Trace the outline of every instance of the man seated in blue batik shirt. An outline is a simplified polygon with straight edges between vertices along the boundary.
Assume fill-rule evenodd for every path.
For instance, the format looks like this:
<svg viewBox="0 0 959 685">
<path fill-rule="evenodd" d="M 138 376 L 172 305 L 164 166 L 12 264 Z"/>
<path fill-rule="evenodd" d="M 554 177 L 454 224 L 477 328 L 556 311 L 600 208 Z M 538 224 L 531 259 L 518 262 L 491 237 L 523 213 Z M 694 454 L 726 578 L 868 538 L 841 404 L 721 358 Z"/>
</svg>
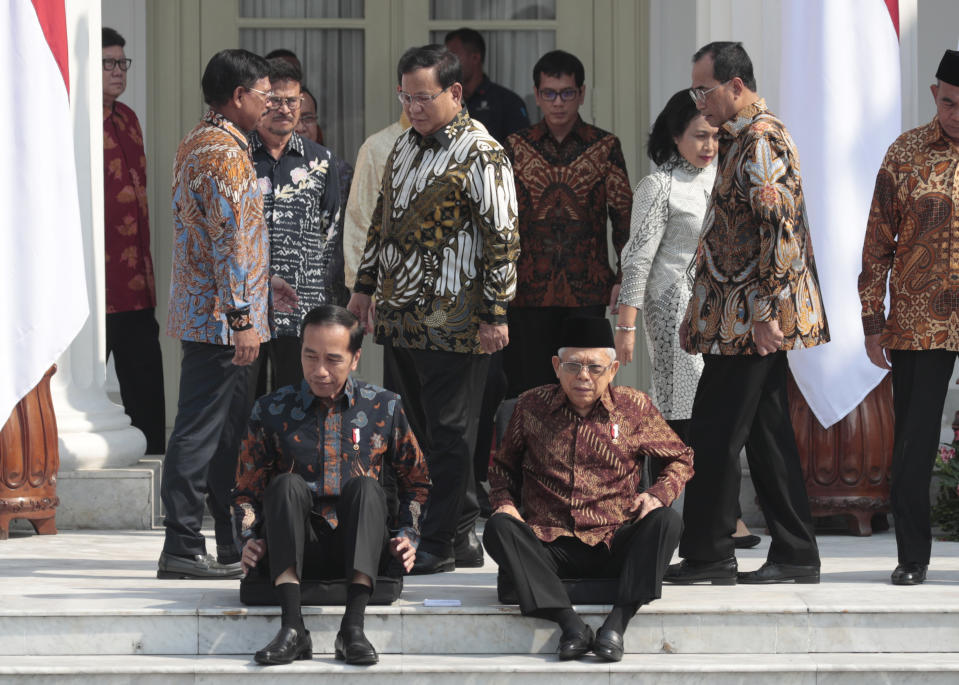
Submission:
<svg viewBox="0 0 959 685">
<path fill-rule="evenodd" d="M 275 311 L 273 337 L 265 347 L 264 363 L 268 362 L 272 370 L 271 390 L 299 382 L 303 378 L 300 363 L 299 324 L 303 316 L 313 308 L 323 303 L 345 304 L 341 198 L 341 190 L 334 156 L 330 150 L 296 133 L 304 97 L 301 91 L 302 74 L 297 66 L 281 57 L 269 61 L 273 94 L 269 99 L 269 109 L 261 118 L 250 140 L 250 148 L 263 201 L 263 213 L 269 232 L 271 273 L 287 282 L 297 293 L 299 300 L 297 310 L 287 313 Z M 269 389 L 263 384 L 261 391 Z"/>
<path fill-rule="evenodd" d="M 337 305 L 322 305 L 307 313 L 301 331 L 304 378 L 297 386 L 286 386 L 256 401 L 240 451 L 232 507 L 242 547 L 242 565 L 245 573 L 265 559 L 282 609 L 281 627 L 274 639 L 254 656 L 259 664 L 281 664 L 312 657 L 312 643 L 301 614 L 300 578 L 346 578 L 349 582 L 345 611 L 335 643 L 335 656 L 349 664 L 374 664 L 379 656 L 364 635 L 364 613 L 377 577 L 394 558 L 409 573 L 414 563 L 419 535 L 419 515 L 431 487 L 426 464 L 398 395 L 350 377 L 360 358 L 363 330 L 354 314 Z M 390 539 L 386 497 L 379 481 L 381 469 L 388 462 L 396 473 L 399 501 L 398 534 Z"/>
</svg>

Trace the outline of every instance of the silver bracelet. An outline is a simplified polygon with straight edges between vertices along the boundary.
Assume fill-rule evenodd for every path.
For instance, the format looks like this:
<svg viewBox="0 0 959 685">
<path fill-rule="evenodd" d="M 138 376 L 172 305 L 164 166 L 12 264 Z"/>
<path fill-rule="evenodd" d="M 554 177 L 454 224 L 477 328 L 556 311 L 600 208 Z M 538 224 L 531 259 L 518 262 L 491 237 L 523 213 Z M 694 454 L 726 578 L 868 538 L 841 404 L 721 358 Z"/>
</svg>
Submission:
<svg viewBox="0 0 959 685">
<path fill-rule="evenodd" d="M 615 329 L 619 331 L 632 332 L 636 330 L 636 326 L 634 326 L 616 325 Z"/>
</svg>

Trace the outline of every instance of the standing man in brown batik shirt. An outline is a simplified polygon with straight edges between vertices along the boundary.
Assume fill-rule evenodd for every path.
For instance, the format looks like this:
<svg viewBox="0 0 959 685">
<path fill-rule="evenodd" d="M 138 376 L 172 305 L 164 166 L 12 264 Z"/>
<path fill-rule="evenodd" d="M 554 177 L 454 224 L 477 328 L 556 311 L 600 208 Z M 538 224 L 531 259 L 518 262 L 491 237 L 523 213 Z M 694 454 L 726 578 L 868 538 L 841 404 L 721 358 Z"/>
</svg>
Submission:
<svg viewBox="0 0 959 685">
<path fill-rule="evenodd" d="M 938 442 L 945 396 L 959 347 L 959 247 L 956 180 L 959 164 L 959 52 L 947 49 L 936 72 L 937 84 L 931 86 L 938 113 L 930 123 L 903 133 L 890 147 L 879 172 L 865 237 L 859 286 L 866 351 L 874 365 L 892 370 L 895 422 L 891 493 L 899 562 L 891 577 L 892 584 L 916 585 L 924 582 L 931 553 L 929 486 Z M 887 276 L 889 280 L 890 306 L 887 319 L 885 305 Z"/>
<path fill-rule="evenodd" d="M 614 135 L 584 122 L 577 113 L 585 98 L 585 70 L 580 60 L 571 54 L 557 49 L 544 55 L 535 65 L 533 75 L 537 103 L 544 114 L 542 122 L 508 137 L 505 147 L 514 167 L 522 250 L 517 267 L 517 295 L 509 307 L 510 345 L 504 350 L 504 364 L 509 384 L 508 397 L 515 397 L 527 389 L 552 382 L 556 378 L 548 361 L 555 352 L 555 342 L 566 319 L 575 315 L 604 316 L 606 303 L 615 303 L 619 289 L 619 254 L 628 240 L 632 195 L 620 142 Z M 611 223 L 617 266 L 615 272 L 610 266 L 607 244 L 607 218 Z"/>
</svg>

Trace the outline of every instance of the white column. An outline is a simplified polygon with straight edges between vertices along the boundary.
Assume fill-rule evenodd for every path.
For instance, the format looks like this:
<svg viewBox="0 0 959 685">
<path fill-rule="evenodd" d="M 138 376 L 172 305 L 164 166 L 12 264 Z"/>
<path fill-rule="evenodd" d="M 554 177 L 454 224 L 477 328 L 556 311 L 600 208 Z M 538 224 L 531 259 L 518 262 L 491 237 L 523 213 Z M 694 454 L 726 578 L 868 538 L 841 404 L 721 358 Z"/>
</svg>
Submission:
<svg viewBox="0 0 959 685">
<path fill-rule="evenodd" d="M 75 340 L 58 361 L 58 371 L 52 379 L 52 395 L 58 424 L 61 470 L 130 466 L 144 455 L 146 444 L 144 435 L 132 426 L 123 409 L 110 401 L 105 394 L 105 289 L 103 219 L 101 25 L 99 0 L 67 0 L 65 4 L 68 36 L 71 110 L 73 118 L 79 201 L 81 214 L 90 316 Z"/>
</svg>

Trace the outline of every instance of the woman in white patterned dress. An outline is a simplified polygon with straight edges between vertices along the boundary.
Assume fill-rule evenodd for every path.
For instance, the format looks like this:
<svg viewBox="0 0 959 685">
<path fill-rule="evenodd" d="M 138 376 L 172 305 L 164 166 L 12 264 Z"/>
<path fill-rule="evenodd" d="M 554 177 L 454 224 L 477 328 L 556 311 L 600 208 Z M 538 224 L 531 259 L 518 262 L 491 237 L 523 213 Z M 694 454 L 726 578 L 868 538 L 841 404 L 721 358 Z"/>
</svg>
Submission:
<svg viewBox="0 0 959 685">
<path fill-rule="evenodd" d="M 617 352 L 621 363 L 631 362 L 634 349 L 636 316 L 642 311 L 653 370 L 650 393 L 655 404 L 676 432 L 683 438 L 703 364 L 701 355 L 689 355 L 680 348 L 678 330 L 691 294 L 692 274 L 687 273 L 695 254 L 716 171 L 715 158 L 718 152 L 718 129 L 709 125 L 698 111 L 687 90 L 674 94 L 654 123 L 647 145 L 647 155 L 659 167 L 639 182 L 634 191 L 630 238 L 622 253 L 622 277 L 616 335 Z"/>
</svg>

